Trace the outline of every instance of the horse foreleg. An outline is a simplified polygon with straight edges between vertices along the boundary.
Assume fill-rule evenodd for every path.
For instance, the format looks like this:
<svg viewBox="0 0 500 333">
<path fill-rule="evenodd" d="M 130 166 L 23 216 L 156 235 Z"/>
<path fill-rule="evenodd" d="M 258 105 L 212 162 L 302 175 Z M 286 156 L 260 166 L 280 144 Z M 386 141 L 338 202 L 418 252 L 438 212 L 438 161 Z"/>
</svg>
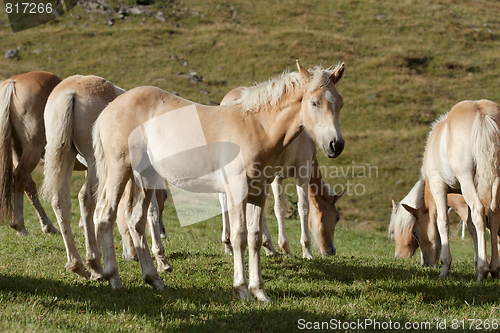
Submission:
<svg viewBox="0 0 500 333">
<path fill-rule="evenodd" d="M 108 176 L 105 183 L 103 192 L 100 196 L 96 205 L 95 218 L 96 241 L 98 245 L 102 250 L 104 265 L 104 269 L 103 276 L 110 282 L 112 289 L 118 289 L 123 288 L 120 278 L 116 261 L 113 234 L 113 227 L 116 220 L 117 212 L 119 201 L 122 196 L 127 180 L 131 178 L 116 170 L 108 170 Z M 89 255 L 95 258 L 100 258 L 100 253 L 94 249 Z"/>
<path fill-rule="evenodd" d="M 125 215 L 134 244 L 141 267 L 143 280 L 147 283 L 153 286 L 158 290 L 163 290 L 164 284 L 160 278 L 152 260 L 147 241 L 145 231 L 147 221 L 148 207 L 155 189 L 145 189 L 138 185 L 133 180 L 129 180 L 127 185 L 124 199 L 127 199 L 127 206 Z"/>
<path fill-rule="evenodd" d="M 221 207 L 222 213 L 222 223 L 223 227 L 221 240 L 224 245 L 225 249 L 225 254 L 227 255 L 231 255 L 233 254 L 233 250 L 231 245 L 230 234 L 230 226 L 228 208 L 227 201 L 227 197 L 225 193 L 219 193 L 219 199 Z"/>
<path fill-rule="evenodd" d="M 442 253 L 441 251 L 442 265 L 442 269 L 440 275 L 441 278 L 445 278 L 449 276 L 450 267 L 451 267 L 452 260 L 449 243 L 449 231 L 447 199 L 447 193 L 443 187 L 437 182 L 430 182 L 430 188 L 435 202 L 437 214 L 437 226 L 441 241 Z M 439 263 L 435 263 L 436 265 Z"/>
<path fill-rule="evenodd" d="M 286 233 L 285 227 L 285 223 L 286 203 L 283 193 L 282 184 L 282 178 L 277 176 L 271 184 L 271 186 L 275 200 L 274 209 L 278 224 L 278 242 L 279 248 L 282 252 L 287 254 L 292 255 L 289 244 L 289 240 Z"/>
<path fill-rule="evenodd" d="M 248 203 L 246 215 L 247 220 L 248 232 L 249 260 L 249 291 L 258 301 L 267 302 L 271 302 L 271 299 L 267 295 L 264 289 L 264 282 L 262 277 L 260 252 L 262 244 L 262 235 L 264 219 L 264 205 L 266 196 L 263 194 L 263 198 L 257 202 L 253 203 Z"/>
<path fill-rule="evenodd" d="M 248 234 L 246 222 L 246 200 L 245 200 L 229 209 L 229 216 L 231 239 L 231 243 L 233 247 L 234 272 L 233 287 L 233 291 L 243 300 L 251 300 L 252 298 L 249 292 L 247 280 L 245 274 L 245 252 L 247 244 L 247 234 Z"/>
<path fill-rule="evenodd" d="M 131 261 L 133 260 L 138 261 L 137 255 L 127 221 L 126 220 L 125 213 L 127 202 L 123 197 L 118 206 L 117 217 L 116 221 L 120 234 L 122 238 L 122 258 L 126 261 Z"/>
<path fill-rule="evenodd" d="M 262 235 L 263 239 L 262 246 L 263 246 L 266 253 L 266 256 L 272 256 L 276 254 L 277 252 L 274 248 L 271 237 L 270 233 L 267 226 L 267 221 L 263 210 L 262 223 Z"/>
<path fill-rule="evenodd" d="M 158 203 L 156 195 L 153 195 L 151 202 L 148 209 L 147 218 L 148 226 L 151 233 L 152 241 L 152 251 L 156 259 L 157 263 L 157 272 L 171 272 L 173 269 L 171 265 L 166 258 L 160 230 L 160 212 Z"/>
<path fill-rule="evenodd" d="M 303 258 L 310 259 L 314 259 L 311 251 L 311 241 L 309 231 L 309 227 L 308 223 L 309 217 L 309 206 L 308 193 L 309 179 L 303 177 L 297 176 L 296 180 L 297 182 L 298 208 L 300 218 L 301 226 L 301 243 L 303 251 Z"/>
</svg>

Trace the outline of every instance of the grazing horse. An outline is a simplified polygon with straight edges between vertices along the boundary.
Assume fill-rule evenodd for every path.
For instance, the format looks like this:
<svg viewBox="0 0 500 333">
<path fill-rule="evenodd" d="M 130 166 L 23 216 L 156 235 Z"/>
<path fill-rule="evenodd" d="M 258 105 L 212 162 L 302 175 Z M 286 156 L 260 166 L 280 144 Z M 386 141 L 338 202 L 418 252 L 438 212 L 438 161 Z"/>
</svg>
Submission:
<svg viewBox="0 0 500 333">
<path fill-rule="evenodd" d="M 288 238 L 286 234 L 285 223 L 286 202 L 283 195 L 282 184 L 283 179 L 295 177 L 297 185 L 298 203 L 298 209 L 301 225 L 301 242 L 303 253 L 303 258 L 312 259 L 311 244 L 309 233 L 309 227 L 319 245 L 322 255 L 331 255 L 336 253 L 334 242 L 335 227 L 340 215 L 335 203 L 343 196 L 344 192 L 337 194 L 323 181 L 316 157 L 316 147 L 313 140 L 303 131 L 285 150 L 276 166 L 277 174 L 271 185 L 275 200 L 274 210 L 277 218 L 279 231 L 278 242 L 279 247 L 282 252 L 291 255 Z M 230 230 L 226 199 L 224 194 L 220 194 L 220 200 L 222 208 L 223 233 L 222 238 L 226 254 L 232 254 L 230 239 Z M 264 223 L 263 238 L 263 245 L 268 255 L 274 255 L 275 251 L 267 228 L 267 223 Z M 221 105 L 225 105 L 240 98 L 242 91 L 246 88 L 240 87 L 232 90 L 221 100 Z"/>
<path fill-rule="evenodd" d="M 234 291 L 243 299 L 252 299 L 252 294 L 258 301 L 271 301 L 265 292 L 261 270 L 260 251 L 262 244 L 263 218 L 267 187 L 274 177 L 263 169 L 273 167 L 284 150 L 304 129 L 318 141 L 328 157 L 338 157 L 345 146 L 339 128 L 339 116 L 343 101 L 335 86 L 345 72 L 343 63 L 332 70 L 316 69 L 310 73 L 297 62 L 298 72 L 288 73 L 242 93 L 242 98 L 227 106 L 203 106 L 170 94 L 155 87 L 137 87 L 123 94 L 110 103 L 98 118 L 94 127 L 93 138 L 99 184 L 96 212 L 96 237 L 101 241 L 104 264 L 104 275 L 115 289 L 122 287 L 117 267 L 112 233 L 118 202 L 124 192 L 128 202 L 126 213 L 142 269 L 144 281 L 161 290 L 164 286 L 153 265 L 144 235 L 147 206 L 153 194 L 152 189 L 160 177 L 179 188 L 206 193 L 227 193 L 234 263 Z M 248 241 L 249 248 L 249 284 L 245 272 L 245 252 Z"/>
<path fill-rule="evenodd" d="M 43 120 L 45 104 L 50 93 L 62 80 L 52 73 L 38 71 L 15 76 L 0 83 L 0 124 L 1 128 L 0 161 L 0 220 L 10 220 L 10 226 L 16 230 L 18 235 L 23 236 L 29 234 L 24 225 L 23 206 L 23 191 L 27 196 L 37 213 L 44 233 L 59 233 L 47 216 L 39 200 L 35 183 L 31 177 L 31 173 L 35 169 L 43 154 L 46 140 Z"/>
<path fill-rule="evenodd" d="M 42 187 L 42 192 L 44 196 L 51 199 L 51 203 L 61 229 L 68 257 L 67 269 L 85 278 L 91 277 L 95 279 L 99 278 L 102 271 L 99 257 L 92 256 L 98 249 L 96 242 L 93 218 L 93 214 L 95 207 L 95 193 L 97 182 L 92 141 L 92 127 L 95 121 L 104 108 L 119 95 L 126 91 L 98 76 L 88 76 L 74 75 L 63 80 L 53 91 L 48 99 L 45 111 L 45 122 L 47 141 L 44 170 L 44 183 Z M 81 215 L 80 220 L 80 225 L 84 231 L 87 256 L 86 260 L 91 273 L 85 268 L 76 246 L 71 228 L 71 205 L 70 194 L 71 176 L 77 156 L 87 168 L 85 181 L 78 195 Z M 153 250 L 158 261 L 159 271 L 171 270 L 171 266 L 166 259 L 160 237 L 159 229 L 153 232 Z M 120 212 L 118 223 L 124 246 L 124 259 L 133 259 L 133 247 L 130 243 L 127 224 L 123 221 L 123 211 Z M 149 228 L 159 227 L 157 223 Z M 151 209 L 155 209 L 153 203 Z"/>
<path fill-rule="evenodd" d="M 395 234 L 405 234 L 405 230 L 418 226 L 413 232 L 421 247 L 423 263 L 432 266 L 437 264 L 441 248 L 443 265 L 440 277 L 448 277 L 452 259 L 449 247 L 449 225 L 447 213 L 447 192 L 460 191 L 470 210 L 470 215 L 476 233 L 477 245 L 476 265 L 477 281 L 482 281 L 490 271 L 494 277 L 498 275 L 500 268 L 497 237 L 499 224 L 499 213 L 498 200 L 500 180 L 499 170 L 500 160 L 500 108 L 493 102 L 486 100 L 479 101 L 464 101 L 457 104 L 434 124 L 428 138 L 422 169 L 422 177 L 410 192 L 402 209 L 398 205 L 394 205 L 391 219 L 390 230 L 395 230 Z M 490 224 L 491 234 L 491 262 L 488 266 L 485 235 L 486 215 Z M 422 214 L 428 214 L 429 219 L 422 219 Z M 422 227 L 421 222 L 426 220 L 427 224 Z M 406 231 L 406 240 L 410 237 Z"/>
</svg>

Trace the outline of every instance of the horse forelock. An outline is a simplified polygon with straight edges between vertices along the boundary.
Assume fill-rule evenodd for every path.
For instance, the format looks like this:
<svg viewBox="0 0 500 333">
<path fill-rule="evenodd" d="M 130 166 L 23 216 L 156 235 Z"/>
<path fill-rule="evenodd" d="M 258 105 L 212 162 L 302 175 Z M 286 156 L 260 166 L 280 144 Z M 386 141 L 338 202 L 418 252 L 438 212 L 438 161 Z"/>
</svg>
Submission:
<svg viewBox="0 0 500 333">
<path fill-rule="evenodd" d="M 243 89 L 241 93 L 241 97 L 233 102 L 227 104 L 228 106 L 232 105 L 241 104 L 243 112 L 256 112 L 262 107 L 266 105 L 276 106 L 280 102 L 283 95 L 299 88 L 304 87 L 308 93 L 324 87 L 330 83 L 330 76 L 341 66 L 339 62 L 335 67 L 324 69 L 320 66 L 308 71 L 312 76 L 307 82 L 303 82 L 301 75 L 297 72 L 291 72 L 285 71 L 279 76 L 262 83 Z"/>
<path fill-rule="evenodd" d="M 390 223 L 389 228 L 389 232 L 393 231 L 399 234 L 405 231 L 416 223 L 416 218 L 402 206 L 403 203 L 407 205 L 416 209 L 420 208 L 424 202 L 424 180 L 420 179 L 414 186 L 406 196 L 398 203 L 396 208 L 393 207 L 391 215 Z"/>
</svg>

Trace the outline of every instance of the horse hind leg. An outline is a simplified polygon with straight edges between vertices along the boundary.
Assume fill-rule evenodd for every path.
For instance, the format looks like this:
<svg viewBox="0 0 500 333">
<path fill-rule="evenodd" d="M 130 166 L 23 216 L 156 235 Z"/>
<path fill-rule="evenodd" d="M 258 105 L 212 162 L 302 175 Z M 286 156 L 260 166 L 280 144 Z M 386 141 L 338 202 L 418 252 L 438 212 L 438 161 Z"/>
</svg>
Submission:
<svg viewBox="0 0 500 333">
<path fill-rule="evenodd" d="M 490 225 L 491 239 L 491 254 L 490 269 L 491 275 L 495 278 L 500 278 L 500 261 L 498 251 L 498 233 L 500 221 L 500 209 L 498 199 L 499 201 L 500 189 L 500 177 L 497 177 L 494 182 L 492 187 L 491 194 L 492 199 L 490 204 L 490 208 L 488 212 L 488 220 Z"/>
<path fill-rule="evenodd" d="M 39 218 L 43 233 L 61 234 L 55 227 L 52 222 L 48 217 L 40 202 L 37 190 L 36 185 L 31 176 L 30 175 L 27 185 L 25 193 L 33 207 L 34 207 L 37 214 Z"/>
<path fill-rule="evenodd" d="M 66 162 L 61 168 L 61 174 L 60 176 L 63 180 L 61 186 L 52 198 L 52 206 L 59 224 L 67 253 L 68 261 L 66 265 L 66 269 L 71 272 L 73 272 L 85 278 L 89 278 L 91 275 L 85 268 L 83 262 L 77 249 L 71 227 L 71 210 L 70 187 L 72 168 L 72 163 Z M 73 155 L 73 159 L 67 157 L 66 161 L 75 159 Z"/>
<path fill-rule="evenodd" d="M 308 192 L 309 180 L 304 178 L 298 177 L 297 180 L 298 209 L 301 225 L 301 243 L 303 251 L 303 258 L 310 259 L 314 259 L 313 255 L 311 251 L 311 240 L 310 238 L 308 221 L 309 207 Z"/>
<path fill-rule="evenodd" d="M 85 235 L 86 253 L 86 262 L 91 271 L 93 280 L 97 280 L 102 278 L 103 270 L 100 261 L 100 257 L 93 255 L 98 252 L 98 246 L 95 233 L 95 228 L 93 220 L 96 204 L 93 189 L 95 189 L 97 182 L 94 163 L 91 163 L 86 173 L 85 181 L 78 195 L 80 210 L 80 220 L 79 225 Z M 68 160 L 74 161 L 74 157 Z"/>
<path fill-rule="evenodd" d="M 222 213 L 222 223 L 223 227 L 221 239 L 225 249 L 225 254 L 229 256 L 233 255 L 233 249 L 231 244 L 230 233 L 230 225 L 228 209 L 227 200 L 227 195 L 224 193 L 220 193 L 219 196 L 219 200 L 221 205 Z"/>
<path fill-rule="evenodd" d="M 11 222 L 11 227 L 17 230 L 19 236 L 25 236 L 29 234 L 25 227 L 23 209 L 24 208 L 23 201 L 24 192 L 27 190 L 28 182 L 31 177 L 31 173 L 35 168 L 41 156 L 41 150 L 30 147 L 25 149 L 20 149 L 18 148 L 14 154 L 14 164 L 18 164 L 17 165 L 13 173 L 14 187 L 13 204 L 14 210 L 13 215 L 13 219 Z M 22 151 L 22 154 L 17 153 L 17 151 Z"/>
</svg>

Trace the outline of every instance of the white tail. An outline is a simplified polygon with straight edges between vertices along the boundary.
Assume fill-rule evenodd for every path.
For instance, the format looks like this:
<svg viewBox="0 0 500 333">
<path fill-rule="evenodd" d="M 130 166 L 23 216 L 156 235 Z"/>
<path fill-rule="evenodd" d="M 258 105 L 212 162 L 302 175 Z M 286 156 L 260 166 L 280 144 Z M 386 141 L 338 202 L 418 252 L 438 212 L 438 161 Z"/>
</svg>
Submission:
<svg viewBox="0 0 500 333">
<path fill-rule="evenodd" d="M 99 129 L 100 115 L 95 122 L 93 126 L 92 133 L 92 138 L 94 151 L 94 155 L 96 167 L 96 171 L 98 182 L 98 189 L 94 192 L 97 200 L 100 197 L 103 191 L 107 175 L 107 165 L 101 139 L 100 136 Z"/>
<path fill-rule="evenodd" d="M 44 165 L 44 181 L 41 189 L 43 197 L 50 200 L 60 189 L 62 185 L 62 168 L 65 162 L 66 156 L 72 145 L 72 136 L 74 125 L 74 114 L 73 110 L 75 94 L 72 90 L 64 90 L 54 97 L 53 95 L 49 96 L 44 113 L 45 123 L 45 127 L 47 135 L 47 141 Z"/>
<path fill-rule="evenodd" d="M 12 206 L 13 178 L 12 149 L 12 131 L 10 121 L 10 106 L 12 97 L 15 92 L 15 80 L 7 80 L 2 83 L 3 85 L 0 89 L 0 138 L 1 142 L 0 147 L 0 220 L 4 221 L 9 220 L 11 216 Z"/>
<path fill-rule="evenodd" d="M 474 153 L 476 164 L 476 173 L 475 180 L 478 193 L 481 199 L 488 196 L 492 185 L 495 178 L 499 172 L 500 158 L 500 142 L 499 138 L 500 132 L 498 126 L 493 118 L 489 115 L 477 114 L 472 127 L 472 136 L 474 148 Z"/>
</svg>

